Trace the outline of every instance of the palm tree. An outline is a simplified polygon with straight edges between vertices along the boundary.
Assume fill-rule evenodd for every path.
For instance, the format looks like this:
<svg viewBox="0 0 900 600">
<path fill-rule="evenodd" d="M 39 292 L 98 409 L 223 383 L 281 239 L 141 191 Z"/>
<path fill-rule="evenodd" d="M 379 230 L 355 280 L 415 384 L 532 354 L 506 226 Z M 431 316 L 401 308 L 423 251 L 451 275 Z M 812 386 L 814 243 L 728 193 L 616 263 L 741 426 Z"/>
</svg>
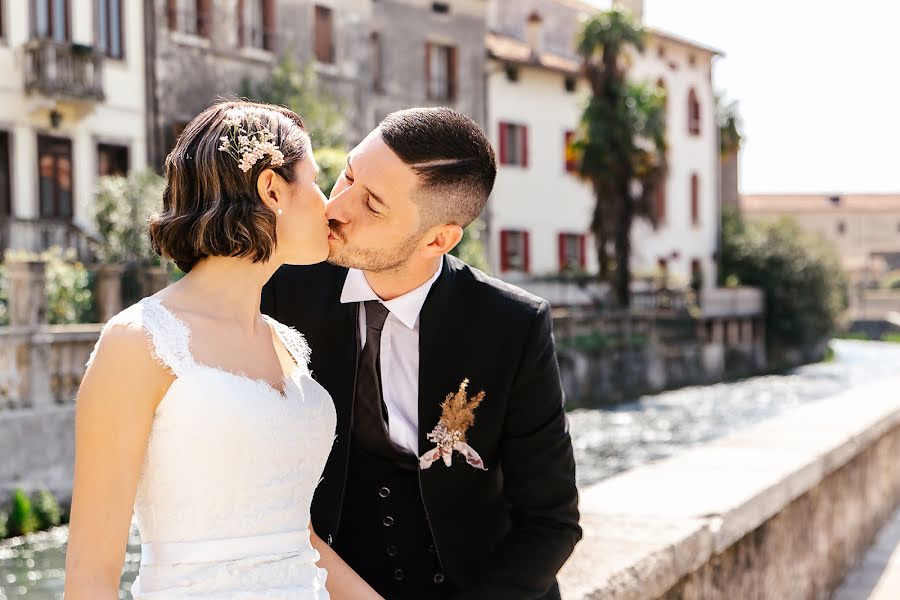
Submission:
<svg viewBox="0 0 900 600">
<path fill-rule="evenodd" d="M 582 153 L 580 172 L 592 185 L 596 199 L 591 226 L 596 241 L 601 280 L 610 280 L 610 265 L 607 246 L 612 239 L 614 248 L 614 291 L 620 307 L 627 308 L 630 303 L 630 233 L 635 218 L 647 218 L 655 225 L 657 216 L 653 199 L 666 174 L 665 99 L 664 91 L 654 85 L 635 84 L 626 80 L 627 50 L 644 51 L 645 31 L 628 12 L 615 8 L 597 14 L 585 23 L 577 44 L 591 88 L 591 96 L 582 115 L 580 135 L 576 144 Z"/>
</svg>

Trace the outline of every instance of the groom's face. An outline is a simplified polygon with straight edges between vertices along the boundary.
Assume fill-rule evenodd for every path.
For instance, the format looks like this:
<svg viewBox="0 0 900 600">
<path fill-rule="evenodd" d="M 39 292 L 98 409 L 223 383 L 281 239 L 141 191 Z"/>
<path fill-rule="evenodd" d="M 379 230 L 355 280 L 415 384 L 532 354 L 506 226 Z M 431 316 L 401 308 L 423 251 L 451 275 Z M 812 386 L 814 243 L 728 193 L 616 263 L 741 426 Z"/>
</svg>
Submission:
<svg viewBox="0 0 900 600">
<path fill-rule="evenodd" d="M 424 230 L 421 225 L 419 211 L 414 199 L 419 184 L 418 177 L 384 142 L 378 128 L 349 153 L 347 164 L 333 189 L 326 213 L 331 229 L 329 240 L 329 262 L 342 266 L 360 269 L 371 272 L 384 272 L 402 267 L 423 245 Z"/>
</svg>

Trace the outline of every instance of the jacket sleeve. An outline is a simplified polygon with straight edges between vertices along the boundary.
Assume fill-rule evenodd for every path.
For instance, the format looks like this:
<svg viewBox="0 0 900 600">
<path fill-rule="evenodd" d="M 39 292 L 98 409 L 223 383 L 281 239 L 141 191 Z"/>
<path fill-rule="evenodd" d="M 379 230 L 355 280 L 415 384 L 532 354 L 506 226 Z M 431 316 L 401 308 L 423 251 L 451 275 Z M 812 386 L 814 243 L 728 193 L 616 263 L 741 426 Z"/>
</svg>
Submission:
<svg viewBox="0 0 900 600">
<path fill-rule="evenodd" d="M 553 336 L 549 304 L 543 302 L 532 322 L 509 400 L 500 453 L 500 467 L 503 471 L 504 493 L 511 509 L 511 530 L 476 582 L 458 595 L 457 600 L 517 600 L 540 599 L 555 585 L 557 573 L 568 558 L 581 538 L 573 450 L 563 406 L 564 402 Z"/>
</svg>

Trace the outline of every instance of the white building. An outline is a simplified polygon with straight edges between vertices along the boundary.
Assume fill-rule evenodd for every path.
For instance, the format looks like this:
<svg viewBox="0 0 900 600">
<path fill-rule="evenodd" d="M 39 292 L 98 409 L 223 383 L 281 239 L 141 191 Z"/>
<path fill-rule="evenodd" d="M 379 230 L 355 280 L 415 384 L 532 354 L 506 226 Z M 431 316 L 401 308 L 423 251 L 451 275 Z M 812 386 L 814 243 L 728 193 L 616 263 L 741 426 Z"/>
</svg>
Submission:
<svg viewBox="0 0 900 600">
<path fill-rule="evenodd" d="M 0 72 L 5 73 L 0 89 L 0 251 L 9 247 L 38 250 L 54 244 L 85 249 L 84 231 L 94 231 L 93 204 L 97 177 L 101 174 L 123 173 L 146 166 L 146 140 L 143 5 L 139 0 L 21 0 L 0 3 Z"/>
<path fill-rule="evenodd" d="M 487 40 L 488 128 L 500 161 L 496 185 L 487 211 L 489 254 L 493 271 L 508 279 L 557 274 L 565 270 L 597 271 L 596 250 L 588 233 L 594 201 L 591 186 L 577 177 L 567 155 L 567 139 L 574 134 L 589 92 L 586 81 L 580 74 L 580 59 L 573 50 L 582 19 L 598 9 L 577 0 L 493 0 Z M 667 91 L 669 166 L 667 182 L 657 201 L 663 220 L 656 229 L 644 222 L 635 223 L 632 233 L 633 247 L 632 268 L 637 275 L 665 269 L 675 282 L 687 283 L 698 270 L 707 288 L 716 282 L 716 253 L 719 227 L 718 172 L 718 131 L 711 75 L 715 50 L 651 29 L 645 54 L 632 57 L 631 76 L 634 80 L 662 84 Z M 641 2 L 634 2 L 635 12 L 641 12 Z"/>
</svg>

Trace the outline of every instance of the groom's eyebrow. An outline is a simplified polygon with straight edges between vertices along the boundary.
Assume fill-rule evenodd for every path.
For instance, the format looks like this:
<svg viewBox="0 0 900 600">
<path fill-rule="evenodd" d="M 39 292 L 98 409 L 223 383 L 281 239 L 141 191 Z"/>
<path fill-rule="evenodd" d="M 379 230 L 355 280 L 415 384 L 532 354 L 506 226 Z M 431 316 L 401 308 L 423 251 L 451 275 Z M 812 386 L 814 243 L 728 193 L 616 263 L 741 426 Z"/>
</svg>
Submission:
<svg viewBox="0 0 900 600">
<path fill-rule="evenodd" d="M 367 192 L 371 198 L 377 202 L 385 207 L 388 207 L 387 203 L 379 196 L 375 193 L 369 188 L 363 184 L 363 187 Z M 347 167 L 352 171 L 351 159 L 348 154 L 347 161 Z"/>
</svg>

